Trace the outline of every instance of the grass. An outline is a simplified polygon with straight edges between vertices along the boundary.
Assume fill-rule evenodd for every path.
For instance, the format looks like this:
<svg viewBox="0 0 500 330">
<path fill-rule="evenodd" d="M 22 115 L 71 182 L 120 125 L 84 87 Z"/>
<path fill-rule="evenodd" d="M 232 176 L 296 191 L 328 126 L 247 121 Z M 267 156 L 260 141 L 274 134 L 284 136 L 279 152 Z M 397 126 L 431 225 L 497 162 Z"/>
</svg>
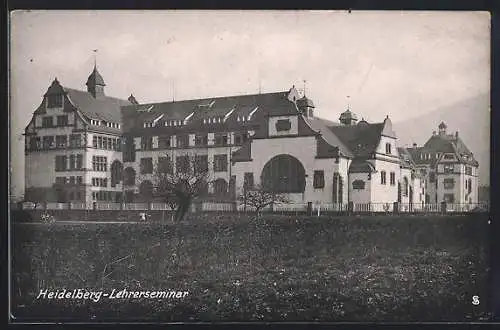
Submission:
<svg viewBox="0 0 500 330">
<path fill-rule="evenodd" d="M 488 298 L 489 248 L 487 219 L 486 215 L 420 217 L 416 216 L 384 217 L 306 217 L 266 216 L 266 222 L 256 222 L 248 215 L 235 216 L 206 214 L 177 225 L 160 223 L 101 225 L 95 224 L 73 225 L 13 225 L 13 297 L 14 315 L 48 320 L 62 317 L 108 320 L 119 319 L 177 321 L 474 321 L 487 318 Z M 75 300 L 44 301 L 35 299 L 39 289 L 119 289 L 160 290 L 168 289 L 190 291 L 189 296 L 181 300 L 103 300 L 97 303 Z M 472 295 L 480 295 L 481 305 L 472 305 Z M 179 237 L 183 239 L 178 249 Z"/>
</svg>

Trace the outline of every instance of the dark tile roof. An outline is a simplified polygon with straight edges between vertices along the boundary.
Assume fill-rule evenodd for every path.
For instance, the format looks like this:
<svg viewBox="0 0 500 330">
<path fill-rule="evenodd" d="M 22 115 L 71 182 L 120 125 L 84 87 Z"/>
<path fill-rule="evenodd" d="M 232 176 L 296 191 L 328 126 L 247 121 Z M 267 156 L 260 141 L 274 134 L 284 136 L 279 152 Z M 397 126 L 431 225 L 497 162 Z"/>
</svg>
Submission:
<svg viewBox="0 0 500 330">
<path fill-rule="evenodd" d="M 335 127 L 339 126 L 332 122 L 324 119 L 318 118 L 304 118 L 305 122 L 308 123 L 313 130 L 320 133 L 327 143 L 335 147 L 339 147 L 339 152 L 343 155 L 348 157 L 352 157 L 354 155 L 351 151 L 347 146 L 334 132 L 330 127 Z"/>
<path fill-rule="evenodd" d="M 401 166 L 408 168 L 414 168 L 415 164 L 415 163 L 413 160 L 413 158 L 410 153 L 406 148 L 402 147 L 398 147 L 397 150 L 399 154 L 401 162 Z"/>
<path fill-rule="evenodd" d="M 375 172 L 375 169 L 373 165 L 367 161 L 360 159 L 354 159 L 351 163 L 349 169 L 349 173 L 371 173 Z"/>
<path fill-rule="evenodd" d="M 344 126 L 330 126 L 329 128 L 340 141 L 357 157 L 367 158 L 372 156 L 376 149 L 380 141 L 381 135 L 384 128 L 384 123 L 377 123 L 369 124 L 365 122 L 365 124 L 360 124 Z"/>
<path fill-rule="evenodd" d="M 132 104 L 128 100 L 124 100 L 108 96 L 103 96 L 95 98 L 88 92 L 65 87 L 64 89 L 73 105 L 89 118 L 103 120 L 116 123 L 121 123 L 121 107 Z"/>
<path fill-rule="evenodd" d="M 65 92 L 63 87 L 62 87 L 56 77 L 53 82 L 52 82 L 44 96 L 58 94 L 62 94 Z"/>
<path fill-rule="evenodd" d="M 187 124 L 183 129 L 187 131 L 212 130 L 223 130 L 225 127 L 234 129 L 240 126 L 245 127 L 249 125 L 254 125 L 262 120 L 262 116 L 296 114 L 297 109 L 294 103 L 287 98 L 288 92 L 272 93 L 245 95 L 178 101 L 124 106 L 122 112 L 126 124 L 123 128 L 128 131 L 133 130 L 138 134 L 148 134 L 147 129 L 151 130 L 152 135 L 155 128 L 150 128 L 142 129 L 144 122 L 152 121 L 162 114 L 163 116 L 162 120 L 181 120 L 194 113 Z M 222 117 L 229 113 L 232 109 L 233 110 L 224 123 L 208 124 L 203 123 L 203 119 L 207 119 L 217 117 Z M 247 116 L 256 108 L 258 108 L 253 116 L 251 121 L 237 121 L 237 117 Z M 170 128 L 164 127 L 161 130 Z M 142 109 L 147 111 L 137 111 Z"/>
<path fill-rule="evenodd" d="M 98 85 L 105 86 L 104 80 L 103 79 L 101 75 L 98 71 L 96 67 L 95 66 L 93 71 L 88 78 L 86 85 L 89 86 L 93 86 Z"/>
<path fill-rule="evenodd" d="M 430 137 L 428 141 L 423 145 L 423 151 L 430 153 L 453 153 L 464 163 L 469 164 L 474 166 L 478 166 L 478 162 L 474 158 L 472 153 L 467 147 L 463 141 L 459 136 L 451 134 L 437 134 Z"/>
</svg>

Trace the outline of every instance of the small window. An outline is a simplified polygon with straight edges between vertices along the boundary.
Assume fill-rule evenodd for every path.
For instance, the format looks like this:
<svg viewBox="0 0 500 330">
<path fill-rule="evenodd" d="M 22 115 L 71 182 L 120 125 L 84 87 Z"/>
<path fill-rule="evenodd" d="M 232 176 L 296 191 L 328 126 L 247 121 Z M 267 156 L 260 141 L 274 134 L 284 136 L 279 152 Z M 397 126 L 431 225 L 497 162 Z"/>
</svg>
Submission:
<svg viewBox="0 0 500 330">
<path fill-rule="evenodd" d="M 443 166 L 444 172 L 445 173 L 453 173 L 454 171 L 454 165 L 452 164 L 447 164 Z"/>
<path fill-rule="evenodd" d="M 444 186 L 444 189 L 453 189 L 455 186 L 455 182 L 453 178 L 446 178 L 446 180 L 445 178 L 443 182 Z"/>
<path fill-rule="evenodd" d="M 316 170 L 318 171 L 314 171 L 314 180 L 313 184 L 314 188 L 324 188 L 325 184 L 324 179 L 324 171 L 320 170 Z"/>
<path fill-rule="evenodd" d="M 141 174 L 149 174 L 153 173 L 153 162 L 151 157 L 147 158 L 141 158 L 140 163 Z"/>
<path fill-rule="evenodd" d="M 429 182 L 433 182 L 431 183 L 435 182 L 436 179 L 435 172 L 430 172 L 429 175 Z"/>
<path fill-rule="evenodd" d="M 68 116 L 66 115 L 60 115 L 62 116 L 57 116 L 57 126 L 67 126 L 68 124 Z"/>
<path fill-rule="evenodd" d="M 391 154 L 391 147 L 392 147 L 390 143 L 386 143 L 386 154 Z"/>
<path fill-rule="evenodd" d="M 386 173 L 385 171 L 381 171 L 381 184 L 385 185 L 386 183 Z"/>
<path fill-rule="evenodd" d="M 365 181 L 361 180 L 356 180 L 352 182 L 353 189 L 356 190 L 364 190 L 365 188 Z"/>
<path fill-rule="evenodd" d="M 51 116 L 47 116 L 42 118 L 42 127 L 44 128 L 48 128 L 53 127 L 53 117 Z"/>
<path fill-rule="evenodd" d="M 214 171 L 217 172 L 227 172 L 228 167 L 227 160 L 227 155 L 225 154 L 221 155 L 215 155 L 214 158 Z"/>
<path fill-rule="evenodd" d="M 390 185 L 394 186 L 396 182 L 395 177 L 395 172 L 390 172 Z"/>
<path fill-rule="evenodd" d="M 63 103 L 63 98 L 61 94 L 56 94 L 58 95 L 48 95 L 47 98 L 47 108 L 61 108 Z"/>
</svg>

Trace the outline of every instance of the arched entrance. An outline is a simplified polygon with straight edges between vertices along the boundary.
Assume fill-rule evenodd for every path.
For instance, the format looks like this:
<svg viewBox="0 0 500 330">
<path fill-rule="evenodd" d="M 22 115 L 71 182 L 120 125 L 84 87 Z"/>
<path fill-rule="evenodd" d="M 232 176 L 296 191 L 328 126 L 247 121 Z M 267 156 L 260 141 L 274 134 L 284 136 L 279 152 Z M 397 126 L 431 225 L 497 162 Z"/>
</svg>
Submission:
<svg viewBox="0 0 500 330">
<path fill-rule="evenodd" d="M 282 193 L 303 193 L 305 190 L 305 169 L 298 159 L 290 155 L 284 154 L 274 157 L 266 163 L 262 171 L 261 180 L 263 188 L 270 191 Z"/>
</svg>

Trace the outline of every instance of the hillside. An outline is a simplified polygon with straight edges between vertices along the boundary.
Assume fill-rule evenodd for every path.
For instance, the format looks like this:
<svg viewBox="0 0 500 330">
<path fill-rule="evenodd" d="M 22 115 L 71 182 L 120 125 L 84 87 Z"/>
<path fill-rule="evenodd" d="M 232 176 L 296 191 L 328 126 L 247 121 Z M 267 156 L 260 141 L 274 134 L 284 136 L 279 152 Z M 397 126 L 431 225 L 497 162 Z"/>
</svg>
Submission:
<svg viewBox="0 0 500 330">
<path fill-rule="evenodd" d="M 490 179 L 490 114 L 489 110 L 490 100 L 488 94 L 482 94 L 470 99 L 441 108 L 421 116 L 419 116 L 403 121 L 394 123 L 394 128 L 401 146 L 409 146 L 414 142 L 419 145 L 423 145 L 431 135 L 433 131 L 437 131 L 439 123 L 443 121 L 447 124 L 449 133 L 453 133 L 457 131 L 464 142 L 474 154 L 479 163 L 479 177 L 480 185 L 489 185 Z"/>
</svg>

